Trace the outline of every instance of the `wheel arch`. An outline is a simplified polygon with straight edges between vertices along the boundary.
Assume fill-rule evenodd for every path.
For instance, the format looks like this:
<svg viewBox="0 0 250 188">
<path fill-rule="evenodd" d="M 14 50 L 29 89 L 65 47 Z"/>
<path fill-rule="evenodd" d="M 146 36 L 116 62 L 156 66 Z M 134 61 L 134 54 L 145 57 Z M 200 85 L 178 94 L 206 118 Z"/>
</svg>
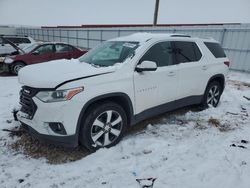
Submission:
<svg viewBox="0 0 250 188">
<path fill-rule="evenodd" d="M 79 135 L 82 121 L 84 118 L 84 116 L 90 107 L 94 104 L 103 102 L 108 101 L 114 102 L 122 106 L 125 111 L 127 116 L 128 126 L 133 120 L 133 115 L 134 113 L 132 101 L 128 95 L 124 93 L 117 92 L 115 93 L 111 93 L 102 95 L 95 97 L 87 102 L 83 107 L 78 118 L 76 130 L 77 142 L 79 139 Z"/>
<path fill-rule="evenodd" d="M 207 88 L 210 83 L 214 81 L 216 81 L 220 83 L 222 87 L 222 92 L 224 90 L 225 86 L 225 76 L 222 74 L 217 74 L 215 75 L 214 75 L 208 80 L 206 88 Z"/>
<path fill-rule="evenodd" d="M 15 60 L 10 64 L 14 65 L 14 64 L 19 62 L 24 64 L 27 65 L 27 63 L 25 61 L 21 60 Z"/>
<path fill-rule="evenodd" d="M 22 60 L 14 60 L 10 65 L 9 63 L 9 68 L 12 73 L 17 75 L 18 73 L 17 74 L 14 70 L 15 66 L 19 63 L 23 64 L 25 66 L 28 64 Z"/>
</svg>

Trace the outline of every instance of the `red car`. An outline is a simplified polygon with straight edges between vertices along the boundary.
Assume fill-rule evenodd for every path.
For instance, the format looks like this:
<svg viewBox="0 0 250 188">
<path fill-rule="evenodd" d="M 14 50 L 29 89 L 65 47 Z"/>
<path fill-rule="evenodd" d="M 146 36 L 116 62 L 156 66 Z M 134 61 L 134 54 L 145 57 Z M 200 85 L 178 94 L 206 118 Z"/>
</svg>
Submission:
<svg viewBox="0 0 250 188">
<path fill-rule="evenodd" d="M 26 65 L 34 64 L 39 63 L 50 61 L 52 60 L 65 59 L 77 58 L 81 56 L 87 52 L 68 44 L 64 43 L 51 42 L 48 42 L 44 43 L 36 43 L 29 46 L 23 49 L 18 48 L 14 43 L 10 44 L 18 51 L 17 55 L 13 55 L 9 56 L 4 59 L 4 63 L 8 65 L 12 73 L 17 74 L 20 69 Z"/>
</svg>

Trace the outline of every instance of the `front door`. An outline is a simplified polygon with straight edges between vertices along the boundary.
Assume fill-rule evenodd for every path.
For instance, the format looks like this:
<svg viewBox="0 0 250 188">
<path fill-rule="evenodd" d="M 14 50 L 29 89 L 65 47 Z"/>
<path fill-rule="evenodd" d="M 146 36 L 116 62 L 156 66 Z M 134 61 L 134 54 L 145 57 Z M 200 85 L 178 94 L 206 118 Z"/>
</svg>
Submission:
<svg viewBox="0 0 250 188">
<path fill-rule="evenodd" d="M 31 64 L 45 62 L 52 60 L 53 60 L 53 57 L 55 53 L 54 45 L 52 44 L 47 44 L 40 46 L 33 50 L 30 55 L 29 58 L 29 64 Z"/>
<path fill-rule="evenodd" d="M 136 114 L 140 113 L 146 110 L 160 105 L 167 104 L 173 105 L 177 92 L 179 72 L 178 71 L 178 66 L 175 65 L 173 59 L 173 55 L 170 41 L 160 42 L 154 45 L 144 54 L 139 63 L 146 60 L 156 62 L 157 66 L 157 71 L 134 72 L 135 101 L 136 109 Z"/>
</svg>

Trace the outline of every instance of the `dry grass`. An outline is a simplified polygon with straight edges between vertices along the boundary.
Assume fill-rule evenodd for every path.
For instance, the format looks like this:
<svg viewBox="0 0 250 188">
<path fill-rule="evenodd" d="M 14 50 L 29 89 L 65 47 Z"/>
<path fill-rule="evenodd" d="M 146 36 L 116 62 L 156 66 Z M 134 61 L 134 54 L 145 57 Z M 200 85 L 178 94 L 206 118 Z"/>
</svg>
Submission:
<svg viewBox="0 0 250 188">
<path fill-rule="evenodd" d="M 85 157 L 91 153 L 88 150 L 81 146 L 74 148 L 66 148 L 42 142 L 33 137 L 28 133 L 26 132 L 24 128 L 20 127 L 16 127 L 10 131 L 10 137 L 17 137 L 16 141 L 7 146 L 14 151 L 20 153 L 22 153 L 28 157 L 39 159 L 37 158 L 45 158 L 49 164 L 60 164 L 73 161 L 76 161 Z M 160 123 L 164 123 L 164 119 L 168 118 L 172 115 L 180 115 L 185 113 L 190 110 L 197 110 L 196 108 L 188 107 L 161 115 L 141 122 L 136 125 L 129 128 L 126 134 L 129 135 L 134 135 L 143 133 L 146 127 L 150 124 L 152 125 Z M 186 123 L 181 120 L 178 122 L 181 124 Z"/>
<path fill-rule="evenodd" d="M 16 141 L 9 146 L 11 149 L 17 152 L 21 152 L 25 155 L 29 157 L 36 158 L 44 158 L 51 164 L 59 164 L 67 162 L 74 161 L 78 160 L 90 154 L 90 152 L 84 148 L 79 146 L 80 147 L 74 148 L 66 148 L 58 146 L 56 146 L 42 142 L 34 138 L 30 135 L 21 127 L 18 127 L 13 130 L 11 130 L 10 135 L 11 137 L 15 136 L 19 138 Z"/>
<path fill-rule="evenodd" d="M 230 131 L 235 129 L 235 128 L 239 126 L 237 124 L 233 124 L 229 122 L 221 123 L 218 119 L 211 117 L 210 118 L 208 121 L 209 124 L 213 126 L 214 126 L 220 130 L 218 131 L 225 132 Z"/>
<path fill-rule="evenodd" d="M 211 117 L 210 118 L 208 121 L 208 123 L 218 128 L 219 126 L 220 128 L 220 124 L 221 125 L 219 120 Z"/>
</svg>

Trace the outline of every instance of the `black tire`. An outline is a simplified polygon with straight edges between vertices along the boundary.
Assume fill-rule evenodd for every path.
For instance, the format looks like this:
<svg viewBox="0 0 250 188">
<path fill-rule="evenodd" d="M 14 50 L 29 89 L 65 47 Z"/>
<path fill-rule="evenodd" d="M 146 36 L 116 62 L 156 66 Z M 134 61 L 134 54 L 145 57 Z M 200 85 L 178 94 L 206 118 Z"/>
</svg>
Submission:
<svg viewBox="0 0 250 188">
<path fill-rule="evenodd" d="M 127 117 L 125 112 L 123 108 L 119 105 L 113 102 L 106 102 L 102 103 L 92 105 L 86 113 L 85 117 L 82 121 L 79 138 L 81 145 L 85 146 L 88 150 L 92 151 L 96 151 L 100 148 L 105 147 L 109 148 L 117 144 L 122 138 L 126 130 L 127 126 Z M 108 120 L 108 116 L 110 117 L 110 121 Z"/>
<path fill-rule="evenodd" d="M 12 66 L 11 67 L 11 72 L 16 75 L 18 75 L 19 70 L 25 66 L 25 63 L 21 62 L 14 62 Z"/>
<path fill-rule="evenodd" d="M 210 106 L 217 107 L 218 104 L 220 100 L 221 95 L 223 90 L 221 85 L 220 83 L 216 81 L 213 81 L 209 83 L 206 89 L 203 99 L 202 106 L 201 104 L 202 108 L 202 109 L 206 109 L 207 108 Z"/>
</svg>

